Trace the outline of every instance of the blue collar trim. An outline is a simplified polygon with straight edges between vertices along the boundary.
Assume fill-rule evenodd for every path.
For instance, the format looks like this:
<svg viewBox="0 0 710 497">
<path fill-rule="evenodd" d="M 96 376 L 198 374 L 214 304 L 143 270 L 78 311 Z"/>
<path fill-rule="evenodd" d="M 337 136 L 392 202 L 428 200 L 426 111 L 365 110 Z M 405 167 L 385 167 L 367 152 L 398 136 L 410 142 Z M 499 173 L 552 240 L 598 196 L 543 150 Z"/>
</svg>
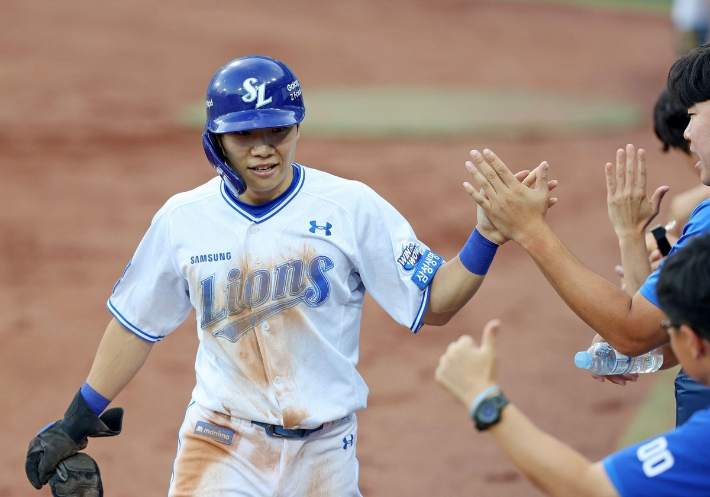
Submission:
<svg viewBox="0 0 710 497">
<path fill-rule="evenodd" d="M 294 177 L 292 182 L 288 189 L 278 197 L 264 204 L 257 206 L 246 204 L 235 199 L 227 189 L 223 181 L 220 186 L 221 195 L 230 206 L 241 215 L 250 221 L 258 224 L 267 220 L 275 215 L 294 199 L 296 195 L 300 192 L 305 180 L 305 170 L 301 165 L 294 162 L 292 167 L 294 168 Z"/>
</svg>

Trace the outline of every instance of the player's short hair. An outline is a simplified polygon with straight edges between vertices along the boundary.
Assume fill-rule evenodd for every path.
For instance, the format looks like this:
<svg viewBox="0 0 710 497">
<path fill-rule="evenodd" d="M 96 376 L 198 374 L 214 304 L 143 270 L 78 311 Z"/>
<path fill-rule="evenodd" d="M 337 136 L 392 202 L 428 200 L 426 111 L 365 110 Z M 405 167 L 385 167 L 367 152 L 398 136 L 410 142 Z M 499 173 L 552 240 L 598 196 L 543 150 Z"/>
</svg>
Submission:
<svg viewBox="0 0 710 497">
<path fill-rule="evenodd" d="M 663 151 L 666 152 L 671 148 L 675 148 L 680 150 L 689 155 L 691 154 L 688 141 L 684 138 L 683 134 L 690 120 L 686 108 L 679 103 L 673 96 L 668 89 L 664 89 L 659 96 L 656 102 L 653 115 L 654 125 L 654 131 L 656 135 L 663 144 Z"/>
<path fill-rule="evenodd" d="M 670 257 L 662 267 L 656 289 L 658 299 L 661 307 L 673 325 L 686 324 L 700 336 L 710 341 L 710 233 L 693 239 L 684 247 Z"/>
<path fill-rule="evenodd" d="M 710 100 L 710 43 L 706 43 L 678 59 L 670 69 L 668 77 L 668 87 L 671 93 L 678 102 L 688 109 L 695 104 Z"/>
</svg>

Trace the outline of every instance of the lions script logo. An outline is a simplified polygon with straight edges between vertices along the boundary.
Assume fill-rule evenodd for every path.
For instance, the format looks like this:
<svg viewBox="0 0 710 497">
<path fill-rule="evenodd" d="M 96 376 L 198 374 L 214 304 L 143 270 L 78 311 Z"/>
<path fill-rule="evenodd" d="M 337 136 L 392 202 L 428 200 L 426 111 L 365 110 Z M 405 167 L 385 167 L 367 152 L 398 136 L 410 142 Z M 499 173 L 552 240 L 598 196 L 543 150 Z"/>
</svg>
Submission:
<svg viewBox="0 0 710 497">
<path fill-rule="evenodd" d="M 235 433 L 233 430 L 210 424 L 202 421 L 198 421 L 194 433 L 203 436 L 210 438 L 216 441 L 227 445 L 231 444 Z"/>
<path fill-rule="evenodd" d="M 257 269 L 244 276 L 241 268 L 233 268 L 227 272 L 227 285 L 217 284 L 214 274 L 200 282 L 201 304 L 201 330 L 223 322 L 227 323 L 212 333 L 215 337 L 221 337 L 231 342 L 235 342 L 250 330 L 272 316 L 303 303 L 310 307 L 318 307 L 325 303 L 330 295 L 331 289 L 326 272 L 334 268 L 334 263 L 328 256 L 317 255 L 308 261 L 297 259 L 278 265 L 271 270 L 267 269 Z M 215 309 L 215 295 L 218 291 L 223 292 L 224 298 L 218 299 L 223 303 L 220 309 Z M 252 311 L 235 319 L 233 317 L 242 313 L 246 308 Z"/>
</svg>

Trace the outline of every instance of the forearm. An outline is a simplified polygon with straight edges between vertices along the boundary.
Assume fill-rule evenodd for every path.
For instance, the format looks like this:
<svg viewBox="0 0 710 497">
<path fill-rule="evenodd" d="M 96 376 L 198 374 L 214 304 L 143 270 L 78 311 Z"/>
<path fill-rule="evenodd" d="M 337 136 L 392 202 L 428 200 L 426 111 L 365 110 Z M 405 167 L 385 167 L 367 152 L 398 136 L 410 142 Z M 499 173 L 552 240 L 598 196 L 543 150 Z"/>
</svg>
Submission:
<svg viewBox="0 0 710 497">
<path fill-rule="evenodd" d="M 477 275 L 466 269 L 457 256 L 440 267 L 431 283 L 428 309 L 424 319 L 424 323 L 430 325 L 444 324 L 464 306 L 472 297 L 480 287 L 486 275 Z"/>
<path fill-rule="evenodd" d="M 549 495 L 556 496 L 616 496 L 617 494 L 608 478 L 595 469 L 593 464 L 580 454 L 558 440 L 537 428 L 515 405 L 509 404 L 502 412 L 501 421 L 489 429 L 497 444 L 521 473 L 536 486 Z"/>
<path fill-rule="evenodd" d="M 624 270 L 624 282 L 626 286 L 626 292 L 630 295 L 635 295 L 648 277 L 652 271 L 647 248 L 645 237 L 643 233 L 625 236 L 619 236 L 619 243 L 621 252 L 622 266 Z"/>
<path fill-rule="evenodd" d="M 633 299 L 618 287 L 587 268 L 570 252 L 545 224 L 522 244 L 559 295 L 578 316 L 616 349 L 627 355 L 638 355 L 667 342 L 660 324 L 663 318 L 661 310 L 655 309 L 649 316 L 639 312 L 633 313 L 632 307 Z"/>
<path fill-rule="evenodd" d="M 113 318 L 107 328 L 100 344 L 87 380 L 88 384 L 106 399 L 113 400 L 130 381 L 140 369 L 144 363 L 152 347 L 151 343 L 143 340 L 127 330 Z"/>
</svg>

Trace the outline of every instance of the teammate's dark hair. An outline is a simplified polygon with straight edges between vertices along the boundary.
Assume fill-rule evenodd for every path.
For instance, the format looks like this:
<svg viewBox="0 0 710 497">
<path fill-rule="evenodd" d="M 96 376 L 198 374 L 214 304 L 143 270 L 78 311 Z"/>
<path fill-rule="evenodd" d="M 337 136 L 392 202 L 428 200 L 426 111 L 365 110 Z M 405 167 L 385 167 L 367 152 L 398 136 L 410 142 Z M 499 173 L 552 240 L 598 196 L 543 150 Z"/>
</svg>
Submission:
<svg viewBox="0 0 710 497">
<path fill-rule="evenodd" d="M 656 290 L 660 306 L 674 325 L 687 324 L 701 337 L 710 340 L 710 235 L 703 235 L 692 240 L 683 248 L 669 258 L 661 270 Z"/>
<path fill-rule="evenodd" d="M 710 43 L 706 43 L 690 52 L 677 60 L 670 69 L 668 77 L 668 87 L 671 93 L 680 104 L 688 108 L 695 104 L 710 100 Z"/>
<path fill-rule="evenodd" d="M 663 144 L 663 151 L 666 152 L 671 148 L 676 148 L 690 155 L 689 142 L 684 138 L 683 134 L 690 120 L 686 108 L 677 102 L 668 89 L 664 89 L 659 96 L 656 102 L 653 115 L 654 125 L 654 131 L 656 135 Z"/>
</svg>

